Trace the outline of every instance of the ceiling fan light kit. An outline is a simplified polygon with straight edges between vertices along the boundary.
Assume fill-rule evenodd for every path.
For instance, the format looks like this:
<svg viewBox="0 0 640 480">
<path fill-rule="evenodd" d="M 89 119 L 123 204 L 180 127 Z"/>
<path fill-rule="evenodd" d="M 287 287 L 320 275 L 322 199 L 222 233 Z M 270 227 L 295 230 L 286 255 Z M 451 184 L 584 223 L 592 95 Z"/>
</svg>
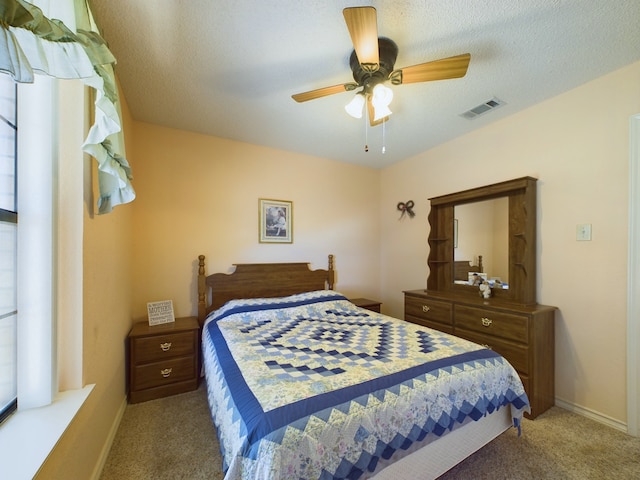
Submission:
<svg viewBox="0 0 640 480">
<path fill-rule="evenodd" d="M 374 104 L 374 112 L 375 112 L 373 120 L 376 122 L 379 121 L 383 121 L 392 114 L 392 112 L 389 108 L 389 107 L 384 105 L 377 107 L 376 108 Z"/>
<path fill-rule="evenodd" d="M 374 121 L 382 120 L 392 114 L 392 111 L 388 108 L 393 98 L 393 91 L 382 84 L 377 84 L 374 88 L 371 98 L 371 102 L 374 109 Z"/>
<path fill-rule="evenodd" d="M 388 81 L 393 85 L 432 81 L 465 77 L 470 60 L 470 54 L 468 53 L 394 70 L 394 66 L 398 53 L 398 47 L 394 41 L 385 37 L 378 37 L 376 11 L 375 7 L 351 7 L 343 9 L 343 14 L 354 48 L 350 58 L 350 65 L 355 83 L 351 82 L 292 95 L 293 100 L 303 102 L 334 94 L 361 89 L 344 109 L 355 118 L 362 118 L 363 105 L 367 103 L 370 125 L 374 126 L 384 122 L 391 113 L 389 106 L 394 92 L 383 84 Z M 382 93 L 373 92 L 378 86 L 382 87 Z"/>
<path fill-rule="evenodd" d="M 354 118 L 358 119 L 362 118 L 363 110 L 365 102 L 365 97 L 362 92 L 358 92 L 349 103 L 345 106 L 345 110 L 348 114 Z"/>
</svg>

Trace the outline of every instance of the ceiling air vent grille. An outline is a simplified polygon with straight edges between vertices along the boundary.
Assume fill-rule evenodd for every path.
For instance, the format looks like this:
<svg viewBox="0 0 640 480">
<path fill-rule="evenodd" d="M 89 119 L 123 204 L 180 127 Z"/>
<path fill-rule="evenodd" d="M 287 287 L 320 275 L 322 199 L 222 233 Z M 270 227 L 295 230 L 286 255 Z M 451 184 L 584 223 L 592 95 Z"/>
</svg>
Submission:
<svg viewBox="0 0 640 480">
<path fill-rule="evenodd" d="M 505 104 L 505 102 L 495 97 L 459 115 L 468 119 L 472 119 L 485 114 Z"/>
</svg>

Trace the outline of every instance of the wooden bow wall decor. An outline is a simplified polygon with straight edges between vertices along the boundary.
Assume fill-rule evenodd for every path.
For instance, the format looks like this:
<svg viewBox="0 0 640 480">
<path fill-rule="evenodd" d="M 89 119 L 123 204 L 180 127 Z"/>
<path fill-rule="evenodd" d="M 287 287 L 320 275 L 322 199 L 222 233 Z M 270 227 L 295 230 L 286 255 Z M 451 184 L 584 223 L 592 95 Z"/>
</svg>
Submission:
<svg viewBox="0 0 640 480">
<path fill-rule="evenodd" d="M 399 202 L 397 205 L 397 210 L 401 211 L 401 214 L 400 219 L 402 219 L 406 213 L 412 219 L 415 215 L 414 210 L 413 212 L 414 203 L 411 199 L 405 203 L 406 202 Z"/>
</svg>

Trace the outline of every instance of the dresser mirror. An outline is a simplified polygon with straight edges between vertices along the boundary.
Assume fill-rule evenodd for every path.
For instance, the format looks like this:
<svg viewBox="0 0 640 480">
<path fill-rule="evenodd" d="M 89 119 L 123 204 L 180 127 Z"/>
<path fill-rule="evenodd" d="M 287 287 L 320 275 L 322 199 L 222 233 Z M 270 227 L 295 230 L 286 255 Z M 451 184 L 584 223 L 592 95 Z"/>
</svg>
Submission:
<svg viewBox="0 0 640 480">
<path fill-rule="evenodd" d="M 492 298 L 519 304 L 531 305 L 536 303 L 536 178 L 524 177 L 484 186 L 429 199 L 431 206 L 429 217 L 430 222 L 427 293 L 444 293 L 463 296 L 479 296 L 478 286 L 473 284 L 473 279 L 480 277 L 492 284 Z"/>
<path fill-rule="evenodd" d="M 489 283 L 493 288 L 507 289 L 509 275 L 508 240 L 509 210 L 508 197 L 501 197 L 492 199 L 458 205 L 454 206 L 454 258 L 456 269 L 454 273 L 454 283 L 465 285 L 472 284 L 478 277 Z"/>
</svg>

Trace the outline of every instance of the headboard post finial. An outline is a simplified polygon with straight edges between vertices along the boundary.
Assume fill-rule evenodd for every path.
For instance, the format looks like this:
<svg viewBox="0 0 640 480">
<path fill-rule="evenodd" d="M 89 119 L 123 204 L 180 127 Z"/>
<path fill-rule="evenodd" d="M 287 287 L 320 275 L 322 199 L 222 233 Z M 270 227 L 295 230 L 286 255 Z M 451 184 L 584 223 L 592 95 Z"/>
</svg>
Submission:
<svg viewBox="0 0 640 480">
<path fill-rule="evenodd" d="M 207 307 L 206 302 L 206 295 L 207 291 L 206 286 L 205 263 L 205 255 L 199 255 L 198 284 L 198 320 L 201 326 L 203 323 L 206 316 L 206 311 Z"/>
<path fill-rule="evenodd" d="M 327 276 L 328 288 L 329 290 L 333 290 L 335 281 L 334 260 L 334 255 L 329 253 L 328 258 L 328 278 Z"/>
</svg>

